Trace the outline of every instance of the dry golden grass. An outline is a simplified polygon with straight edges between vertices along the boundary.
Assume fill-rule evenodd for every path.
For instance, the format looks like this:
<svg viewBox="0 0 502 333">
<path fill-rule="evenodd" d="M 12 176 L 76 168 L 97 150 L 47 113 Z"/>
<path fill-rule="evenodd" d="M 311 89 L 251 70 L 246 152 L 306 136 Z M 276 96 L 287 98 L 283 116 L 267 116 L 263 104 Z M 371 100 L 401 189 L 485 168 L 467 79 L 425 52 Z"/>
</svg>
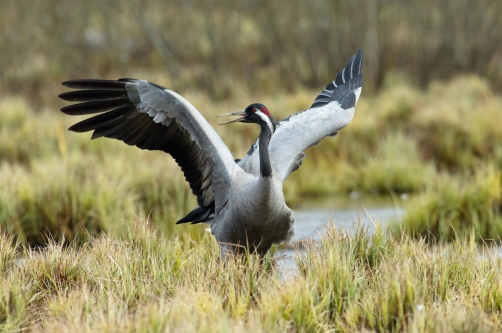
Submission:
<svg viewBox="0 0 502 333">
<path fill-rule="evenodd" d="M 219 263 L 217 246 L 211 237 L 204 237 L 199 243 L 182 242 L 176 237 L 166 237 L 145 221 L 139 219 L 130 224 L 123 241 L 107 237 L 92 238 L 82 246 L 65 246 L 51 242 L 47 248 L 37 251 L 25 249 L 17 253 L 10 239 L 1 236 L 0 328 L 4 331 L 59 332 L 289 332 L 322 332 L 331 331 L 354 332 L 498 332 L 502 327 L 502 279 L 500 273 L 502 261 L 490 247 L 477 248 L 473 237 L 431 247 L 421 240 L 413 241 L 404 235 L 397 240 L 379 228 L 371 236 L 358 226 L 347 235 L 347 230 L 337 231 L 332 224 L 319 243 L 309 243 L 297 259 L 299 270 L 296 277 L 285 277 L 269 254 L 262 265 L 256 256 L 234 258 Z"/>
</svg>

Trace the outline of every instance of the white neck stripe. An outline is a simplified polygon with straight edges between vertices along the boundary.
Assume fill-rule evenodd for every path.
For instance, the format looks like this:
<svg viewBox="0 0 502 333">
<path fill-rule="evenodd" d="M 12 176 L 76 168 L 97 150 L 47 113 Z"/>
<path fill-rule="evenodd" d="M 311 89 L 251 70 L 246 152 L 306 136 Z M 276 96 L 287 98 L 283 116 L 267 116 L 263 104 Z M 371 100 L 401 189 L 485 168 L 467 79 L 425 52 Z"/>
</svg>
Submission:
<svg viewBox="0 0 502 333">
<path fill-rule="evenodd" d="M 260 116 L 265 123 L 266 123 L 269 128 L 272 134 L 274 131 L 274 129 L 272 124 L 268 116 L 263 113 L 263 112 L 259 110 L 255 112 L 255 113 Z"/>
</svg>

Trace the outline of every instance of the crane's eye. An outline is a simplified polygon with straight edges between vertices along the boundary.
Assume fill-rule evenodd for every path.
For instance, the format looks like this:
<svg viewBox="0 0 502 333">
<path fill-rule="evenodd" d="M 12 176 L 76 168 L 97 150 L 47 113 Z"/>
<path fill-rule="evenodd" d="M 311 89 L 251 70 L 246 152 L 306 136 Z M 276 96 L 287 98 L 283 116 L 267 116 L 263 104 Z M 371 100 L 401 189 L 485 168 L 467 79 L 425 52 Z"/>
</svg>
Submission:
<svg viewBox="0 0 502 333">
<path fill-rule="evenodd" d="M 255 108 L 253 108 L 252 111 L 254 113 L 256 113 L 258 110 Z"/>
</svg>

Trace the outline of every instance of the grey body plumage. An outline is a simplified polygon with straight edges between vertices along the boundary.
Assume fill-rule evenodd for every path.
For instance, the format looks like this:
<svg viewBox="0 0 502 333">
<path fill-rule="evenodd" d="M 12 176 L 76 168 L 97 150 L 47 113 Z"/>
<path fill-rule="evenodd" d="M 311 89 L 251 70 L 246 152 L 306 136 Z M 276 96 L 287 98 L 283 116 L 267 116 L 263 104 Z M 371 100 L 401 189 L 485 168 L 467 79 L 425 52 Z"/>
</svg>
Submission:
<svg viewBox="0 0 502 333">
<path fill-rule="evenodd" d="M 316 99 L 310 109 L 291 116 L 276 124 L 265 106 L 258 104 L 252 104 L 242 111 L 226 115 L 239 115 L 243 117 L 226 123 L 238 121 L 260 124 L 261 129 L 260 136 L 244 158 L 235 162 L 231 153 L 214 130 L 199 112 L 187 101 L 175 92 L 143 80 L 130 79 L 110 80 L 73 80 L 62 83 L 67 87 L 81 89 L 59 95 L 61 99 L 80 103 L 61 108 L 62 112 L 72 115 L 100 114 L 73 125 L 70 129 L 77 132 L 94 131 L 92 138 L 106 137 L 118 139 L 142 149 L 161 150 L 171 155 L 180 166 L 197 200 L 198 206 L 176 223 L 208 223 L 224 254 L 238 251 L 247 246 L 254 252 L 264 255 L 272 244 L 289 240 L 293 234 L 293 212 L 286 206 L 281 186 L 291 172 L 299 168 L 305 155 L 304 150 L 318 143 L 323 137 L 335 135 L 338 131 L 350 123 L 361 88 L 362 49 L 350 59 L 346 66 Z"/>
</svg>

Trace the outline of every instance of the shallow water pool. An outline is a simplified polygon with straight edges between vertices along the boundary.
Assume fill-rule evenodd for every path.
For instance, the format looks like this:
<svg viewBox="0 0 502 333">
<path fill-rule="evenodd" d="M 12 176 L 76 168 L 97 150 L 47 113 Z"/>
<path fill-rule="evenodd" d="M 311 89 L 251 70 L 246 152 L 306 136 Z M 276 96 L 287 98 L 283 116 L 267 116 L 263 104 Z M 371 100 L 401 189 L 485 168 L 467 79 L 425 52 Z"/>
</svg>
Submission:
<svg viewBox="0 0 502 333">
<path fill-rule="evenodd" d="M 297 209 L 295 209 L 295 234 L 291 243 L 310 238 L 319 239 L 328 224 L 333 223 L 337 228 L 350 230 L 356 223 L 360 223 L 370 234 L 375 228 L 375 224 L 378 223 L 383 225 L 393 222 L 398 222 L 403 216 L 405 211 L 402 207 L 403 202 L 407 197 L 394 199 L 390 198 L 358 197 L 342 198 L 339 197 L 320 200 L 307 200 Z M 296 268 L 295 259 L 297 252 L 290 247 L 286 247 L 278 251 L 275 257 L 279 258 L 279 264 L 285 276 L 294 276 L 297 270 Z"/>
</svg>

